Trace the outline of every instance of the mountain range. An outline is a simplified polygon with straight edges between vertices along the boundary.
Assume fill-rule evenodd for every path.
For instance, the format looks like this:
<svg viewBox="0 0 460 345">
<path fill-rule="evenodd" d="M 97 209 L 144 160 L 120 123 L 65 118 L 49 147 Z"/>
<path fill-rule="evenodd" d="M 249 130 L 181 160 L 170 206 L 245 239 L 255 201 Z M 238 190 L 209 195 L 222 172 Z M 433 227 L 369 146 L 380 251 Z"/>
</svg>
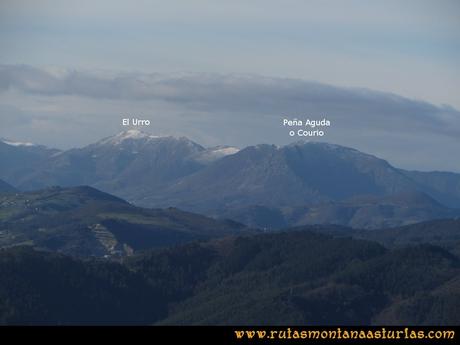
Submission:
<svg viewBox="0 0 460 345">
<path fill-rule="evenodd" d="M 33 190 L 56 185 L 65 186 L 89 185 L 144 207 L 174 207 L 219 218 L 232 218 L 251 226 L 271 228 L 320 223 L 332 223 L 361 228 L 374 228 L 403 225 L 432 219 L 458 216 L 460 206 L 460 174 L 445 172 L 421 172 L 399 169 L 376 157 L 347 147 L 317 142 L 297 142 L 281 147 L 264 144 L 238 149 L 234 147 L 222 147 L 206 148 L 186 138 L 159 137 L 136 130 L 128 130 L 81 148 L 60 151 L 30 144 L 15 143 L 10 140 L 0 142 L 0 178 L 21 190 Z"/>
</svg>

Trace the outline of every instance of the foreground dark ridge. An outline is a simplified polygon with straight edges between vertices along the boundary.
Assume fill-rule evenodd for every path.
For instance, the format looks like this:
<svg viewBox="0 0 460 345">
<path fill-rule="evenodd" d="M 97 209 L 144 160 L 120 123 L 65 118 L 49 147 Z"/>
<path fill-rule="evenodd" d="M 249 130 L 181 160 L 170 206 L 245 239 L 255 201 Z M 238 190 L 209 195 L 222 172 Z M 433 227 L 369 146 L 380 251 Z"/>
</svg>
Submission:
<svg viewBox="0 0 460 345">
<path fill-rule="evenodd" d="M 38 252 L 22 247 L 0 250 L 0 323 L 7 324 L 235 324 L 241 325 L 258 324 L 340 325 L 391 324 L 420 325 L 424 324 L 455 325 L 459 324 L 460 292 L 460 270 L 458 257 L 439 247 L 423 245 L 391 250 L 373 242 L 328 236 L 304 231 L 295 231 L 225 239 L 158 250 L 128 258 L 121 263 L 93 260 L 80 261 L 57 254 Z"/>
<path fill-rule="evenodd" d="M 0 247 L 19 245 L 29 245 L 41 249 L 77 256 L 116 256 L 131 255 L 138 251 L 193 241 L 202 240 L 243 233 L 250 231 L 239 223 L 227 220 L 217 221 L 207 217 L 179 210 L 175 208 L 161 209 L 147 209 L 136 207 L 123 200 L 90 187 L 66 188 L 55 187 L 33 192 L 0 194 Z"/>
</svg>

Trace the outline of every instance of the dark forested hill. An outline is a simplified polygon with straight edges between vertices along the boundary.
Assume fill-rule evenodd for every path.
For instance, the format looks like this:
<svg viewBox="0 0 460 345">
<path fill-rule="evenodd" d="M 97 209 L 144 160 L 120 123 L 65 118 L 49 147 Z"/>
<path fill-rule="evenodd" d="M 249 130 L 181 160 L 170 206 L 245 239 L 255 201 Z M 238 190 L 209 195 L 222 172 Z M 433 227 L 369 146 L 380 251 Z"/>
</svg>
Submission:
<svg viewBox="0 0 460 345">
<path fill-rule="evenodd" d="M 303 324 L 411 324 L 459 324 L 460 293 L 459 289 L 460 265 L 459 258 L 439 247 L 424 245 L 389 250 L 377 243 L 349 238 L 338 238 L 306 231 L 294 231 L 222 239 L 157 250 L 127 258 L 120 264 L 107 261 L 81 261 L 50 253 L 36 252 L 26 248 L 13 248 L 0 251 L 0 320 L 7 324 L 39 323 L 62 324 L 129 323 L 144 324 Z"/>
<path fill-rule="evenodd" d="M 123 200 L 90 187 L 63 188 L 55 187 L 33 192 L 0 195 L 0 247 L 20 245 L 29 245 L 39 248 L 79 256 L 106 256 L 131 254 L 137 251 L 198 240 L 202 240 L 240 233 L 247 230 L 243 225 L 230 221 L 217 221 L 207 217 L 172 208 L 166 209 L 146 209 L 135 207 Z"/>
<path fill-rule="evenodd" d="M 255 206 L 229 208 L 214 212 L 217 218 L 229 218 L 243 223 L 249 226 L 271 229 L 296 226 L 320 224 L 332 224 L 346 226 L 359 229 L 380 229 L 418 223 L 424 221 L 445 218 L 460 217 L 460 210 L 447 208 L 422 192 L 405 192 L 382 197 L 357 197 L 343 201 L 333 201 L 294 207 L 283 207 L 279 208 L 273 207 Z"/>
<path fill-rule="evenodd" d="M 453 279 L 457 279 L 460 271 L 458 258 L 439 248 L 427 245 L 397 250 L 387 250 L 373 243 L 342 238 L 335 239 L 303 232 L 293 232 L 237 239 L 227 251 L 226 256 L 214 270 L 214 279 L 209 279 L 200 286 L 198 293 L 174 308 L 163 324 L 365 324 L 397 322 L 409 324 L 444 323 L 456 324 L 460 321 L 458 312 L 460 291 L 451 287 Z M 450 292 L 442 294 L 445 307 L 431 306 L 433 313 L 424 314 L 420 311 L 426 301 L 421 295 L 429 296 L 427 300 L 437 300 L 437 289 Z M 408 313 L 399 306 L 409 303 L 414 311 Z M 393 319 L 387 318 L 391 311 Z"/>
<path fill-rule="evenodd" d="M 156 319 L 165 313 L 166 304 L 161 301 L 161 297 L 152 286 L 148 285 L 143 277 L 116 263 L 91 261 L 81 261 L 58 254 L 34 251 L 29 247 L 17 247 L 0 251 L 0 324 L 53 325 L 78 324 L 137 324 Z"/>
<path fill-rule="evenodd" d="M 356 238 L 365 239 L 378 242 L 388 247 L 399 247 L 426 243 L 436 245 L 446 249 L 460 257 L 460 219 L 444 219 L 442 220 L 434 220 L 411 225 L 386 229 L 380 229 L 375 231 L 357 230 L 351 230 L 350 234 Z"/>
<path fill-rule="evenodd" d="M 347 227 L 335 225 L 310 225 L 288 228 L 287 231 L 309 231 L 317 233 L 331 235 L 335 237 L 351 237 L 357 239 L 361 239 L 379 243 L 388 248 L 398 248 L 426 244 L 438 246 L 460 257 L 460 219 L 440 219 L 417 223 L 399 227 L 385 228 L 375 230 L 361 229 L 355 229 Z"/>
</svg>

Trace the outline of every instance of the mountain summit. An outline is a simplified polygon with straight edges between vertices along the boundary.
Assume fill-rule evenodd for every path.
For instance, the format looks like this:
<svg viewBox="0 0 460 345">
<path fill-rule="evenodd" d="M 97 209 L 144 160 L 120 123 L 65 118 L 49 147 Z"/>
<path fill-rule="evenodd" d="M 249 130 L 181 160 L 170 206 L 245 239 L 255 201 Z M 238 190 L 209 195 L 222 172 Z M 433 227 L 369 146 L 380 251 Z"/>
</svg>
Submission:
<svg viewBox="0 0 460 345">
<path fill-rule="evenodd" d="M 346 199 L 359 195 L 383 196 L 417 189 L 416 185 L 406 176 L 392 166 L 386 161 L 350 148 L 315 142 L 299 142 L 285 146 L 261 145 L 248 147 L 232 155 L 224 157 L 192 175 L 186 176 L 176 183 L 158 193 L 146 195 L 142 202 L 149 204 L 165 203 L 187 208 L 191 207 L 202 212 L 214 208 L 226 208 L 238 206 L 260 205 L 273 207 L 290 206 L 298 206 L 307 203 Z"/>
<path fill-rule="evenodd" d="M 99 141 L 98 144 L 110 144 L 115 145 L 120 144 L 127 140 L 146 140 L 162 138 L 159 136 L 155 136 L 145 132 L 138 130 L 134 129 L 130 129 L 130 130 L 123 131 L 113 136 L 108 137 Z"/>
<path fill-rule="evenodd" d="M 204 147 L 186 138 L 160 137 L 136 130 L 128 130 L 81 148 L 68 150 L 49 158 L 44 166 L 40 167 L 19 186 L 25 189 L 35 189 L 53 185 L 67 186 L 90 185 L 126 197 L 132 194 L 136 194 L 137 189 L 154 188 L 164 185 L 180 177 L 188 175 L 201 168 L 202 164 L 194 160 L 193 157 L 205 151 Z"/>
</svg>

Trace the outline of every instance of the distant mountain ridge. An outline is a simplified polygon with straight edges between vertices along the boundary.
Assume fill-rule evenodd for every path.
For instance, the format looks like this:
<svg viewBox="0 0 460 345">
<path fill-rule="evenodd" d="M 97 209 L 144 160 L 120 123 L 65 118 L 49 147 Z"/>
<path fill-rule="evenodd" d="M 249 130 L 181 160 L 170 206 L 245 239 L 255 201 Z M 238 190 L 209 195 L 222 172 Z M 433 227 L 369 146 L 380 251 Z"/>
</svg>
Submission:
<svg viewBox="0 0 460 345">
<path fill-rule="evenodd" d="M 427 243 L 442 247 L 460 258 L 460 216 L 455 219 L 448 219 L 432 220 L 415 224 L 404 226 L 390 228 L 377 231 L 361 230 L 356 229 L 349 232 L 354 238 L 360 239 L 364 239 L 381 243 L 387 247 L 401 247 L 411 245 L 418 245 L 423 243 Z"/>
<path fill-rule="evenodd" d="M 90 185 L 126 197 L 146 188 L 157 188 L 178 178 L 193 173 L 211 162 L 237 150 L 236 148 L 226 147 L 207 149 L 184 137 L 179 138 L 160 136 L 155 136 L 136 130 L 128 130 L 103 139 L 93 144 L 83 147 L 60 152 L 52 150 L 53 154 L 42 157 L 43 152 L 38 151 L 32 162 L 39 160 L 33 168 L 26 165 L 18 167 L 14 176 L 1 172 L 1 176 L 23 190 L 32 190 L 56 185 L 65 186 Z M 0 157 L 7 161 L 9 157 Z"/>
<path fill-rule="evenodd" d="M 55 155 L 59 153 L 60 151 L 56 149 L 52 149 L 39 145 L 34 145 L 30 143 L 20 143 L 9 140 L 1 139 L 0 142 L 0 178 L 15 187 L 21 189 L 23 183 L 29 179 L 29 176 L 39 169 L 45 169 L 47 161 Z"/>
<path fill-rule="evenodd" d="M 456 173 L 435 171 L 431 172 L 410 171 L 400 170 L 403 174 L 407 176 L 425 190 L 427 194 L 428 194 L 443 204 L 457 207 L 460 207 L 460 174 Z"/>
<path fill-rule="evenodd" d="M 81 148 L 59 151 L 38 146 L 10 145 L 4 142 L 0 143 L 0 158 L 4 163 L 0 168 L 0 178 L 21 190 L 33 190 L 55 185 L 66 186 L 89 185 L 144 207 L 176 207 L 195 212 L 221 217 L 242 213 L 240 220 L 256 209 L 274 220 L 269 226 L 308 224 L 313 221 L 330 222 L 352 226 L 363 227 L 367 222 L 369 228 L 392 225 L 396 226 L 429 219 L 442 218 L 456 213 L 449 208 L 460 208 L 460 174 L 453 173 L 408 171 L 396 168 L 383 159 L 344 146 L 315 142 L 297 142 L 281 147 L 264 144 L 239 149 L 232 147 L 220 147 L 206 148 L 184 137 L 180 138 L 156 136 L 136 130 L 128 130 Z M 406 196 L 411 194 L 425 195 L 433 200 L 432 204 L 421 202 L 424 196 L 410 200 Z M 314 216 L 304 210 L 317 208 L 319 214 Z M 374 198 L 372 202 L 362 202 L 366 198 Z M 303 212 L 303 223 L 297 218 Z M 283 219 L 276 219 L 281 212 Z M 388 200 L 400 196 L 400 200 Z"/>
<path fill-rule="evenodd" d="M 233 155 L 228 156 L 191 175 L 185 177 L 176 183 L 167 187 L 156 194 L 148 195 L 138 201 L 144 204 L 170 203 L 187 208 L 192 205 L 198 210 L 205 210 L 211 208 L 257 205 L 280 207 L 285 206 L 299 206 L 306 203 L 345 199 L 359 195 L 373 195 L 382 196 L 416 189 L 415 184 L 407 177 L 391 166 L 385 161 L 352 149 L 330 144 L 302 142 L 280 147 L 272 145 L 261 145 L 248 147 Z"/>
</svg>

